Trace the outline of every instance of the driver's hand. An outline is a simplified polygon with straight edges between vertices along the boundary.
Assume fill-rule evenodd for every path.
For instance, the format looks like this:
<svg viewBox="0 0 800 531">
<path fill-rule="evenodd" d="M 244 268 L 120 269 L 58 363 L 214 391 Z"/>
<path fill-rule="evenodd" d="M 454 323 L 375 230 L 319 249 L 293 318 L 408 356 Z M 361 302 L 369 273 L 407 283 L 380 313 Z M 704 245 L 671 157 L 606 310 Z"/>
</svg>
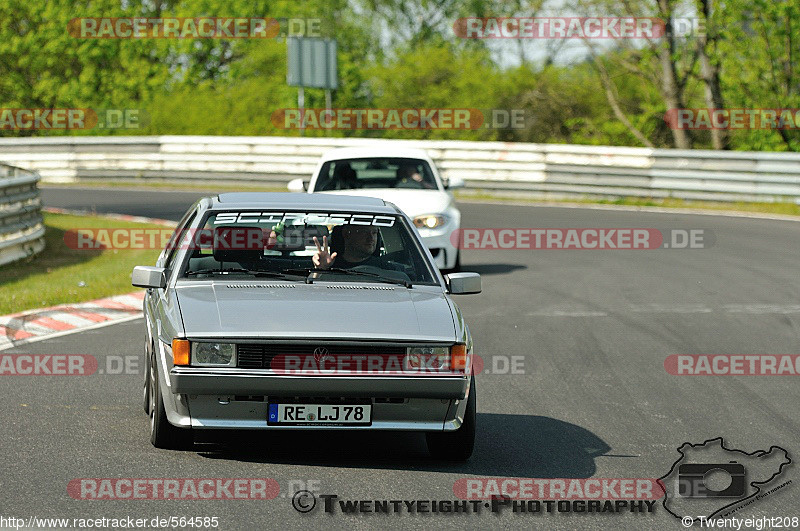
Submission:
<svg viewBox="0 0 800 531">
<path fill-rule="evenodd" d="M 317 237 L 312 237 L 318 251 L 312 256 L 312 262 L 315 267 L 321 269 L 326 269 L 330 268 L 338 253 L 335 252 L 331 254 L 327 240 L 327 236 L 324 236 L 322 246 L 320 244 Z"/>
<path fill-rule="evenodd" d="M 274 230 L 269 233 L 267 244 L 266 247 L 268 250 L 274 249 L 277 243 L 277 234 Z"/>
</svg>

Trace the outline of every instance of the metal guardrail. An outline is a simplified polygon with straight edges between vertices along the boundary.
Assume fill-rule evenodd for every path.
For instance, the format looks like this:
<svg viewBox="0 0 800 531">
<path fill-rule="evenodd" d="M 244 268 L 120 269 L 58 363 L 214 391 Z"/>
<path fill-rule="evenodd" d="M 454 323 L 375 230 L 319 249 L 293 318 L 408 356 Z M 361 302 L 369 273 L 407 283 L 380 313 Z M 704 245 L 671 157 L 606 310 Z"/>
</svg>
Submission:
<svg viewBox="0 0 800 531">
<path fill-rule="evenodd" d="M 615 197 L 632 196 L 737 201 L 800 201 L 800 153 L 735 152 L 491 142 L 270 137 L 141 136 L 137 137 L 78 137 L 0 138 L 0 159 L 39 171 L 46 183 L 90 179 L 138 179 L 261 183 L 280 185 L 295 177 L 309 178 L 320 156 L 334 147 L 395 144 L 427 149 L 445 177 L 461 176 L 469 189 L 544 197 Z"/>
<path fill-rule="evenodd" d="M 0 265 L 4 265 L 40 252 L 45 248 L 44 236 L 45 230 L 41 213 L 41 200 L 37 186 L 40 176 L 36 173 L 0 163 Z"/>
</svg>

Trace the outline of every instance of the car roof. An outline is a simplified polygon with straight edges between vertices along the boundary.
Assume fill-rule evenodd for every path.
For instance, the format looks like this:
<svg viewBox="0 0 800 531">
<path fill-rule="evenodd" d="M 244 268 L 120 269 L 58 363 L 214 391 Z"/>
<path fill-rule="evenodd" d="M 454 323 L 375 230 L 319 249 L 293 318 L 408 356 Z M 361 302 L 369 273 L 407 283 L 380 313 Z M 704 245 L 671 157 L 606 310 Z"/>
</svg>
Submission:
<svg viewBox="0 0 800 531">
<path fill-rule="evenodd" d="M 382 157 L 401 158 L 415 158 L 430 161 L 430 157 L 426 151 L 422 149 L 393 145 L 386 145 L 377 143 L 358 147 L 337 148 L 326 153 L 322 156 L 322 162 L 333 160 Z"/>
<path fill-rule="evenodd" d="M 233 192 L 224 193 L 212 198 L 210 209 L 214 210 L 241 209 L 253 209 L 262 208 L 267 209 L 298 210 L 352 211 L 396 214 L 398 210 L 396 206 L 381 199 L 373 197 L 325 194 L 270 192 Z"/>
</svg>

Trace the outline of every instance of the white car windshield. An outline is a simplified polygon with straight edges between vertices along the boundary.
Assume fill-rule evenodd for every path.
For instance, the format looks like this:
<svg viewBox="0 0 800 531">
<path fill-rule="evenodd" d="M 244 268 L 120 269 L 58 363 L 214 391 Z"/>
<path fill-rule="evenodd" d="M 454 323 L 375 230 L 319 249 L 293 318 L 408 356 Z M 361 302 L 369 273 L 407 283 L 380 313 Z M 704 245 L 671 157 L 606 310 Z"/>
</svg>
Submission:
<svg viewBox="0 0 800 531">
<path fill-rule="evenodd" d="M 398 188 L 426 190 L 437 190 L 437 186 L 435 178 L 429 164 L 424 160 L 411 158 L 375 157 L 373 158 L 343 159 L 325 162 L 322 166 L 314 190 L 314 192 L 366 188 Z"/>
<path fill-rule="evenodd" d="M 222 275 L 263 276 L 297 276 L 302 279 L 314 272 L 314 277 L 332 281 L 393 281 L 403 284 L 436 284 L 435 277 L 417 242 L 401 216 L 357 213 L 323 213 L 256 211 L 210 212 L 200 230 L 188 232 L 177 240 L 189 251 L 181 276 L 197 279 L 216 278 Z"/>
</svg>

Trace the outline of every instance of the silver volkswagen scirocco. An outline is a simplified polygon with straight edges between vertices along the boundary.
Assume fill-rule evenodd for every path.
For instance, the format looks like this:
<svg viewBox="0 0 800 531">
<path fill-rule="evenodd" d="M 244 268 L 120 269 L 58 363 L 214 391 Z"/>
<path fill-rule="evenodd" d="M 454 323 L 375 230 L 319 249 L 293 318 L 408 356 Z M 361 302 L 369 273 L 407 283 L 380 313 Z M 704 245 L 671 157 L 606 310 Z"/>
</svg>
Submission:
<svg viewBox="0 0 800 531">
<path fill-rule="evenodd" d="M 134 267 L 131 284 L 148 289 L 144 301 L 145 333 L 144 409 L 150 415 L 151 443 L 158 448 L 185 448 L 200 430 L 409 430 L 425 432 L 430 454 L 439 459 L 466 460 L 473 451 L 476 419 L 476 388 L 472 372 L 473 342 L 466 322 L 450 295 L 481 292 L 480 275 L 462 272 L 442 276 L 410 219 L 394 205 L 378 198 L 286 193 L 227 193 L 199 200 L 185 214 L 155 266 Z"/>
</svg>

